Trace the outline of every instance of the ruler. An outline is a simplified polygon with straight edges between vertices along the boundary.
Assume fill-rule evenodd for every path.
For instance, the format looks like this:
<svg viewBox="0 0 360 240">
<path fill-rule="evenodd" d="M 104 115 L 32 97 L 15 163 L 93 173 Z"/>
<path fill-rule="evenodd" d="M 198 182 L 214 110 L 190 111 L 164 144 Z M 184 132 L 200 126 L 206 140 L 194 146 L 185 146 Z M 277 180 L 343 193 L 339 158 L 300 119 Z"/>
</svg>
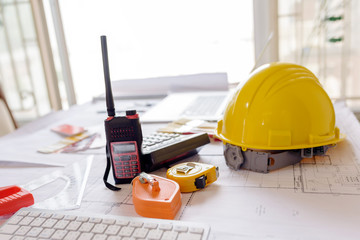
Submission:
<svg viewBox="0 0 360 240">
<path fill-rule="evenodd" d="M 35 200 L 35 204 L 31 207 L 36 208 L 58 210 L 67 210 L 79 208 L 82 200 L 86 184 L 90 171 L 91 166 L 92 164 L 93 156 L 90 156 L 85 159 L 78 161 L 60 170 L 57 170 L 21 186 L 21 187 L 30 191 L 33 193 Z M 45 191 L 49 192 L 49 190 L 54 193 L 45 199 L 37 200 L 37 195 L 44 196 Z"/>
</svg>

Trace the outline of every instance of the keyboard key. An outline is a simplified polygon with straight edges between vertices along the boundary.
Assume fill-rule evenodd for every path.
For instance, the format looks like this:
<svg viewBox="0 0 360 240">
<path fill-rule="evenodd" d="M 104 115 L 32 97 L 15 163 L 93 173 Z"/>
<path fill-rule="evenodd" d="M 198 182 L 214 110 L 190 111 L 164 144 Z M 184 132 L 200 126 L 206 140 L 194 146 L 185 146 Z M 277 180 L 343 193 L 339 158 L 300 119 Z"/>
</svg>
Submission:
<svg viewBox="0 0 360 240">
<path fill-rule="evenodd" d="M 131 221 L 133 222 L 130 222 L 129 226 L 132 227 L 138 228 L 142 226 L 144 224 L 141 222 L 137 222 Z"/>
<path fill-rule="evenodd" d="M 8 224 L 9 225 L 6 225 L 0 229 L 0 233 L 7 234 L 12 234 L 21 226 L 16 225 L 12 225 Z"/>
<path fill-rule="evenodd" d="M 76 240 L 80 234 L 80 232 L 71 231 L 69 232 L 68 232 L 64 239 L 65 240 Z"/>
<path fill-rule="evenodd" d="M 34 219 L 34 217 L 30 217 L 29 216 L 25 217 L 17 224 L 26 226 L 29 225 Z"/>
<path fill-rule="evenodd" d="M 94 223 L 101 223 L 102 219 L 100 218 L 91 218 L 90 217 L 89 222 Z"/>
<path fill-rule="evenodd" d="M 108 237 L 108 240 L 121 240 L 122 238 L 118 236 L 112 236 Z"/>
<path fill-rule="evenodd" d="M 26 211 L 22 211 L 16 215 L 22 216 L 26 216 L 30 213 L 27 209 Z"/>
<path fill-rule="evenodd" d="M 30 226 L 21 226 L 15 233 L 15 235 L 20 235 L 24 236 L 31 228 Z"/>
<path fill-rule="evenodd" d="M 41 213 L 40 216 L 44 218 L 49 218 L 53 215 L 51 213 L 43 212 L 45 213 Z"/>
<path fill-rule="evenodd" d="M 172 230 L 173 226 L 172 224 L 161 224 L 159 227 L 160 230 Z"/>
<path fill-rule="evenodd" d="M 144 226 L 144 228 L 153 229 L 157 228 L 158 224 L 154 223 L 145 223 Z"/>
<path fill-rule="evenodd" d="M 8 224 L 14 224 L 15 225 L 19 223 L 23 218 L 22 216 L 18 216 L 18 215 L 13 217 L 9 220 Z"/>
<path fill-rule="evenodd" d="M 72 222 L 68 225 L 66 229 L 71 231 L 75 231 L 78 230 L 79 226 L 80 228 L 81 222 L 75 221 L 73 222 Z"/>
<path fill-rule="evenodd" d="M 89 217 L 87 217 L 79 216 L 79 218 L 78 216 L 76 220 L 82 222 L 87 222 L 89 219 Z"/>
<path fill-rule="evenodd" d="M 96 224 L 92 230 L 93 233 L 97 233 L 99 234 L 103 233 L 108 226 L 109 225 L 103 224 Z"/>
<path fill-rule="evenodd" d="M 94 225 L 93 223 L 84 223 L 80 226 L 79 231 L 84 232 L 90 232 L 91 228 L 92 229 Z"/>
<path fill-rule="evenodd" d="M 43 230 L 43 228 L 39 227 L 33 227 L 35 228 L 31 228 L 31 229 L 27 234 L 27 236 L 33 237 L 37 237 Z"/>
<path fill-rule="evenodd" d="M 204 229 L 202 228 L 191 227 L 189 230 L 190 233 L 194 233 L 201 234 L 204 232 Z"/>
<path fill-rule="evenodd" d="M 15 238 L 16 237 L 12 238 L 12 235 L 1 234 L 0 232 L 0 239 L 4 240 L 8 240 L 12 239 L 10 238 L 15 239 Z"/>
<path fill-rule="evenodd" d="M 59 221 L 54 225 L 54 229 L 65 229 L 65 228 L 69 223 L 69 221 L 65 220 L 61 220 Z"/>
<path fill-rule="evenodd" d="M 127 237 L 131 236 L 134 230 L 134 228 L 133 227 L 129 227 L 128 226 L 121 228 L 121 229 L 118 235 L 121 236 Z"/>
<path fill-rule="evenodd" d="M 51 239 L 58 240 L 62 240 L 64 238 L 67 233 L 67 231 L 63 230 L 58 230 L 52 235 Z"/>
<path fill-rule="evenodd" d="M 176 240 L 178 235 L 178 232 L 170 231 L 165 231 L 161 239 L 162 240 Z"/>
<path fill-rule="evenodd" d="M 149 230 L 147 229 L 142 228 L 139 228 L 135 229 L 135 230 L 133 234 L 133 237 L 138 238 L 145 238 L 145 237 L 147 234 Z"/>
<path fill-rule="evenodd" d="M 96 234 L 93 239 L 94 240 L 106 240 L 107 239 L 107 235 L 100 234 Z"/>
<path fill-rule="evenodd" d="M 49 239 L 51 236 L 55 231 L 54 229 L 44 229 L 39 236 L 41 238 L 45 238 Z"/>
<path fill-rule="evenodd" d="M 116 223 L 114 224 L 122 226 L 127 226 L 129 222 L 128 220 L 116 220 Z"/>
<path fill-rule="evenodd" d="M 52 218 L 55 219 L 59 220 L 64 218 L 64 215 L 62 214 L 53 214 Z"/>
<path fill-rule="evenodd" d="M 121 227 L 116 225 L 111 225 L 106 229 L 105 234 L 112 235 L 116 235 L 119 231 Z"/>
<path fill-rule="evenodd" d="M 28 215 L 28 216 L 33 217 L 39 217 L 40 216 L 40 212 L 30 212 Z"/>
<path fill-rule="evenodd" d="M 174 227 L 174 231 L 179 232 L 187 232 L 188 228 L 187 226 L 182 226 L 178 225 Z"/>
<path fill-rule="evenodd" d="M 104 218 L 103 223 L 106 224 L 110 225 L 115 224 L 116 220 L 115 222 L 115 219 L 105 219 Z"/>
<path fill-rule="evenodd" d="M 12 240 L 22 240 L 26 239 L 22 236 L 14 236 L 14 237 L 10 239 Z M 0 238 L 0 239 L 4 239 L 2 238 Z M 0 236 L 1 236 L 1 235 L 0 234 Z"/>
<path fill-rule="evenodd" d="M 53 219 L 48 219 L 43 223 L 42 227 L 47 228 L 51 228 L 56 224 L 57 220 Z"/>
<path fill-rule="evenodd" d="M 94 234 L 92 233 L 81 233 L 81 234 L 78 240 L 88 240 L 92 238 Z"/>
<path fill-rule="evenodd" d="M 123 237 L 122 240 L 137 240 L 135 238 L 131 237 Z"/>
<path fill-rule="evenodd" d="M 41 217 L 34 219 L 30 224 L 30 226 L 37 227 L 41 226 L 46 219 Z"/>
<path fill-rule="evenodd" d="M 163 231 L 161 230 L 153 229 L 151 230 L 150 230 L 148 235 L 147 238 L 152 240 L 156 240 L 161 239 L 161 237 L 163 233 Z"/>
<path fill-rule="evenodd" d="M 74 221 L 76 218 L 76 216 L 68 215 L 67 214 L 64 218 L 64 220 Z"/>
<path fill-rule="evenodd" d="M 200 234 L 186 233 L 180 233 L 178 237 L 178 240 L 201 240 L 201 236 Z"/>
</svg>

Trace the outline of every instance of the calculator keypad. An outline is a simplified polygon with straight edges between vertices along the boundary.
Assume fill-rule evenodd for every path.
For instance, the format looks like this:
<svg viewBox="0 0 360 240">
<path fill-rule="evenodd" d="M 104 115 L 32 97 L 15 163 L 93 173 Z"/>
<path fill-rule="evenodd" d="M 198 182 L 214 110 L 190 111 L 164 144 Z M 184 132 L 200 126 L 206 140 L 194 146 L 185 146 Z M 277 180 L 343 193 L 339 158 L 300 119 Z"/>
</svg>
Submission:
<svg viewBox="0 0 360 240">
<path fill-rule="evenodd" d="M 180 134 L 170 133 L 154 133 L 152 134 L 144 137 L 142 146 L 143 152 L 150 151 L 154 149 L 157 149 L 167 145 L 181 140 L 180 137 L 181 136 Z"/>
</svg>

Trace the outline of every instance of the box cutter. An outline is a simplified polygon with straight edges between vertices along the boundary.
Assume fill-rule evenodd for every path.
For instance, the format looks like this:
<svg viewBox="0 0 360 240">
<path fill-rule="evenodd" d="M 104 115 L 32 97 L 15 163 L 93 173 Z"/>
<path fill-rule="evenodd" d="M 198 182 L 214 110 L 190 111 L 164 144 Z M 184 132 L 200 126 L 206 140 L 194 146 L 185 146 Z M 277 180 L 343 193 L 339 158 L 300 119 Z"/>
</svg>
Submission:
<svg viewBox="0 0 360 240">
<path fill-rule="evenodd" d="M 21 208 L 30 206 L 34 204 L 34 198 L 31 192 L 32 191 L 56 180 L 59 176 L 52 174 L 50 175 L 46 175 L 30 182 L 24 185 L 18 185 L 20 186 L 14 185 L 10 186 L 0 187 L 0 216 L 13 213 L 17 211 Z"/>
<path fill-rule="evenodd" d="M 208 185 L 216 181 L 219 176 L 219 171 L 218 167 L 208 164 L 191 162 L 187 162 L 176 165 L 172 167 L 167 170 L 167 178 L 175 181 L 179 184 L 181 192 L 191 192 L 199 190 L 204 188 Z"/>
</svg>

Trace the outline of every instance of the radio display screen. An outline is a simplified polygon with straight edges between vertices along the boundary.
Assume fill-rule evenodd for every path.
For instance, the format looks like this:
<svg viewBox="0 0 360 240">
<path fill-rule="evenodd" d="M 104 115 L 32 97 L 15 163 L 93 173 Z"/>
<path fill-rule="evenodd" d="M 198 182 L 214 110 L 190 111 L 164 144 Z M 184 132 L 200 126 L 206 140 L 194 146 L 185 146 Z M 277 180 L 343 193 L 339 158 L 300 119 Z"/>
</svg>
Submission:
<svg viewBox="0 0 360 240">
<path fill-rule="evenodd" d="M 135 147 L 135 143 L 120 143 L 122 144 L 116 143 L 118 144 L 113 144 L 112 147 L 113 147 L 113 151 L 115 154 L 130 153 L 135 152 L 136 148 Z"/>
</svg>

